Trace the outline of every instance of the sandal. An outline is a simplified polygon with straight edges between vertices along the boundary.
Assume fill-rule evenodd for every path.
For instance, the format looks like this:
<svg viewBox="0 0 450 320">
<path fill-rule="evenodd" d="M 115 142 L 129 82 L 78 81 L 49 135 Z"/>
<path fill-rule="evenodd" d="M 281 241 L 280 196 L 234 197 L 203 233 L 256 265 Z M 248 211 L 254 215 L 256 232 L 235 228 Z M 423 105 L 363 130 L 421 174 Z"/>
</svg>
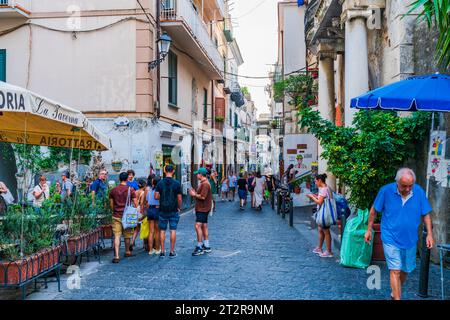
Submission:
<svg viewBox="0 0 450 320">
<path fill-rule="evenodd" d="M 118 258 L 113 258 L 112 263 L 119 263 L 120 261 L 120 259 Z"/>
</svg>

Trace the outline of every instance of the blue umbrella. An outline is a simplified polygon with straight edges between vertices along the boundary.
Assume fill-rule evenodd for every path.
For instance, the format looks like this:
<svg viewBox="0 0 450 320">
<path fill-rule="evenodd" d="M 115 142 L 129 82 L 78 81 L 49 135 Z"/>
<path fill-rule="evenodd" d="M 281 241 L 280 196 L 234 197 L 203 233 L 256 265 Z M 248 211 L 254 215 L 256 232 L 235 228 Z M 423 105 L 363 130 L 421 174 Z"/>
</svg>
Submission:
<svg viewBox="0 0 450 320">
<path fill-rule="evenodd" d="M 366 93 L 358 97 L 351 99 L 351 108 L 408 111 L 445 111 L 450 112 L 450 75 L 441 74 L 426 75 L 416 76 L 381 87 Z"/>
</svg>

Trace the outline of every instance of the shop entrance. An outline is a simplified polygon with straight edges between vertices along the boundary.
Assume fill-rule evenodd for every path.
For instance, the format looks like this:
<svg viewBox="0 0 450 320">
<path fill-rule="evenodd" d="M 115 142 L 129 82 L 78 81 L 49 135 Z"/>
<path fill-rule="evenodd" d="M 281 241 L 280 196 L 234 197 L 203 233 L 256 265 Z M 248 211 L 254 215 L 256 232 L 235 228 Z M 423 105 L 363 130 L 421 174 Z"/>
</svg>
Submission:
<svg viewBox="0 0 450 320">
<path fill-rule="evenodd" d="M 173 178 L 180 182 L 181 182 L 181 165 L 177 165 L 173 163 L 172 154 L 175 147 L 173 146 L 166 145 L 162 145 L 163 157 L 163 167 L 164 169 L 166 165 L 171 164 L 174 168 L 174 174 Z M 181 154 L 179 154 L 179 157 L 181 157 Z M 165 178 L 165 173 L 163 175 Z M 181 150 L 178 151 L 181 153 Z"/>
</svg>

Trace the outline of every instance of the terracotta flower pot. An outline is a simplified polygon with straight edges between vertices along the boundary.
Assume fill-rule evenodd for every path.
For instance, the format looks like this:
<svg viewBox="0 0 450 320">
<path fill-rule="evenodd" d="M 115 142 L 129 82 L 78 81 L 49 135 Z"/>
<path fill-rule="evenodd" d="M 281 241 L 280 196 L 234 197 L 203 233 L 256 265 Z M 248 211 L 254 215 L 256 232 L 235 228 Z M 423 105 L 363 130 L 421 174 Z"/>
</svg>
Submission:
<svg viewBox="0 0 450 320">
<path fill-rule="evenodd" d="M 374 233 L 373 247 L 372 256 L 372 260 L 375 261 L 384 261 L 385 259 L 382 241 L 381 239 L 381 235 L 380 224 L 376 223 L 373 225 Z"/>
<path fill-rule="evenodd" d="M 102 238 L 105 239 L 109 239 L 113 238 L 113 233 L 112 224 L 107 224 L 109 225 L 103 225 L 101 226 Z"/>
<path fill-rule="evenodd" d="M 36 255 L 34 259 L 30 257 L 27 257 L 23 259 L 10 262 L 4 262 L 0 263 L 0 285 L 6 285 L 4 284 L 12 285 L 16 285 L 21 283 L 31 278 L 38 273 L 38 260 Z"/>
</svg>

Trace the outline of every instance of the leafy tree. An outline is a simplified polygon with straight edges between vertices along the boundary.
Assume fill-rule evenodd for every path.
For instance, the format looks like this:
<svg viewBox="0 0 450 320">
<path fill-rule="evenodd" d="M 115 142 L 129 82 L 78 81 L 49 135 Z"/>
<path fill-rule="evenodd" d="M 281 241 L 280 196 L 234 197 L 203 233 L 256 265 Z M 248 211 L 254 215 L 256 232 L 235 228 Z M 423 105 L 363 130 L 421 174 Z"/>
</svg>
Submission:
<svg viewBox="0 0 450 320">
<path fill-rule="evenodd" d="M 274 99 L 277 101 L 282 101 L 285 95 L 290 98 L 288 102 L 290 104 L 301 108 L 303 107 L 310 106 L 316 103 L 317 86 L 315 83 L 314 78 L 307 73 L 303 73 L 296 75 L 292 75 L 285 79 L 277 82 L 274 85 Z"/>
<path fill-rule="evenodd" d="M 328 160 L 328 169 L 346 186 L 350 189 L 349 201 L 361 209 L 370 208 L 380 187 L 393 181 L 396 170 L 403 165 L 406 160 L 415 156 L 415 144 L 425 138 L 429 125 L 430 113 L 415 112 L 411 117 L 399 117 L 396 112 L 367 110 L 358 112 L 353 122 L 354 127 L 339 127 L 321 117 L 318 111 L 314 111 L 309 108 L 304 108 L 299 110 L 299 125 L 306 129 L 320 140 L 323 150 L 321 157 Z"/>
</svg>

